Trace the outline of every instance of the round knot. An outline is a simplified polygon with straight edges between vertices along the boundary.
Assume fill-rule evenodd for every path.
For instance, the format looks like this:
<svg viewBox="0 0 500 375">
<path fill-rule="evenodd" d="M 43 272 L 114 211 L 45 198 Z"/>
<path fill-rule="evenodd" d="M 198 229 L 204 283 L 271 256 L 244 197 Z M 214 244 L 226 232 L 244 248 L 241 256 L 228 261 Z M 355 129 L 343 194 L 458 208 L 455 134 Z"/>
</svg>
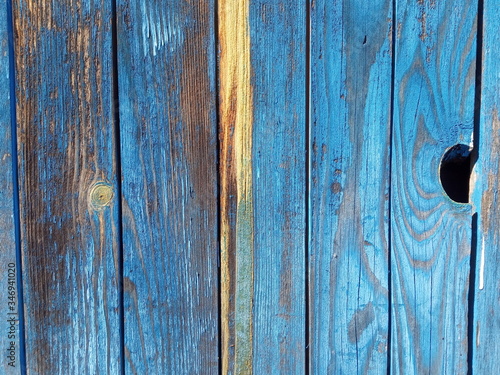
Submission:
<svg viewBox="0 0 500 375">
<path fill-rule="evenodd" d="M 100 182 L 95 184 L 92 188 L 90 192 L 90 200 L 93 207 L 97 210 L 102 209 L 110 204 L 113 198 L 113 188 L 108 183 Z"/>
</svg>

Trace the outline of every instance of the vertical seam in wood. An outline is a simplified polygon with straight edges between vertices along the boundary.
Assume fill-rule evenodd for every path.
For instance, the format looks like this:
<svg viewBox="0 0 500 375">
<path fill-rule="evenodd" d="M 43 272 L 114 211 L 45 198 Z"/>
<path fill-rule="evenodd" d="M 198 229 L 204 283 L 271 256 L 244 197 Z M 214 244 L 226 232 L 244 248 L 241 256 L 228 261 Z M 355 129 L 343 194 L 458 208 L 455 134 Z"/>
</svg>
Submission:
<svg viewBox="0 0 500 375">
<path fill-rule="evenodd" d="M 388 212 L 388 236 L 387 240 L 388 246 L 387 252 L 388 276 L 388 294 L 387 298 L 388 304 L 388 323 L 387 346 L 387 374 L 391 375 L 391 351 L 392 329 L 392 244 L 392 174 L 393 162 L 392 158 L 393 154 L 394 115 L 395 95 L 395 80 L 396 58 L 397 19 L 397 0 L 392 0 L 392 18 L 391 51 L 391 90 L 390 113 L 389 147 L 388 195 L 389 195 L 387 208 Z"/>
<path fill-rule="evenodd" d="M 214 10 L 213 14 L 214 30 L 215 82 L 216 91 L 215 100 L 216 139 L 216 152 L 217 174 L 216 188 L 217 212 L 217 234 L 218 254 L 217 264 L 218 268 L 217 277 L 217 285 L 218 291 L 217 300 L 218 320 L 217 318 L 218 330 L 218 343 L 218 374 L 222 375 L 223 371 L 223 359 L 222 342 L 223 338 L 222 331 L 222 291 L 221 287 L 222 273 L 221 262 L 222 250 L 221 246 L 222 242 L 222 231 L 221 233 L 222 220 L 221 209 L 222 211 L 221 192 L 222 177 L 221 164 L 221 141 L 218 135 L 221 134 L 221 125 L 219 113 L 220 109 L 219 96 L 220 88 L 219 56 L 218 52 L 220 48 L 218 35 L 219 33 L 219 24 L 218 20 L 219 4 L 219 0 L 214 0 Z"/>
<path fill-rule="evenodd" d="M 471 249 L 470 262 L 469 288 L 468 297 L 468 306 L 467 339 L 467 375 L 473 375 L 473 353 L 475 332 L 474 323 L 474 303 L 476 270 L 477 258 L 477 244 L 478 214 L 474 213 L 472 217 Z"/>
<path fill-rule="evenodd" d="M 476 210 L 472 217 L 471 228 L 471 243 L 470 266 L 469 280 L 468 303 L 467 340 L 467 371 L 468 375 L 473 375 L 473 371 L 475 336 L 475 324 L 474 309 L 476 285 L 477 252 L 478 246 L 478 221 L 479 214 Z M 479 157 L 481 104 L 482 81 L 483 30 L 484 24 L 483 20 L 484 14 L 484 0 L 478 0 L 477 24 L 476 43 L 476 63 L 475 84 L 474 117 L 473 140 L 473 148 L 471 158 L 471 172 Z M 468 199 L 474 206 L 477 211 L 478 202 Z M 470 191 L 470 196 L 476 196 L 475 191 Z"/>
<path fill-rule="evenodd" d="M 7 18 L 8 40 L 9 66 L 10 98 L 11 126 L 12 173 L 14 218 L 17 278 L 18 312 L 19 341 L 20 369 L 21 374 L 26 374 L 26 345 L 24 311 L 24 297 L 23 286 L 21 246 L 20 221 L 20 211 L 18 159 L 17 126 L 16 93 L 16 81 L 15 58 L 14 37 L 13 14 L 12 0 L 6 0 L 6 6 Z"/>
<path fill-rule="evenodd" d="M 123 245 L 123 241 L 122 190 L 121 150 L 120 120 L 119 111 L 119 94 L 118 71 L 117 13 L 116 4 L 116 0 L 111 0 L 112 30 L 112 70 L 113 90 L 112 95 L 113 101 L 112 106 L 113 110 L 114 134 L 115 140 L 114 144 L 115 148 L 116 172 L 117 207 L 118 211 L 117 228 L 118 240 L 118 278 L 119 318 L 120 330 L 119 334 L 120 340 L 120 370 L 122 375 L 125 375 L 125 345 L 124 300 L 123 277 L 124 273 Z"/>
<path fill-rule="evenodd" d="M 309 280 L 309 254 L 310 232 L 311 227 L 310 222 L 310 201 L 311 183 L 310 179 L 311 173 L 311 87 L 311 0 L 306 0 L 306 84 L 305 90 L 306 122 L 305 127 L 306 131 L 305 140 L 306 144 L 305 198 L 305 374 L 308 375 L 310 371 L 310 296 L 309 289 L 310 285 Z"/>
</svg>

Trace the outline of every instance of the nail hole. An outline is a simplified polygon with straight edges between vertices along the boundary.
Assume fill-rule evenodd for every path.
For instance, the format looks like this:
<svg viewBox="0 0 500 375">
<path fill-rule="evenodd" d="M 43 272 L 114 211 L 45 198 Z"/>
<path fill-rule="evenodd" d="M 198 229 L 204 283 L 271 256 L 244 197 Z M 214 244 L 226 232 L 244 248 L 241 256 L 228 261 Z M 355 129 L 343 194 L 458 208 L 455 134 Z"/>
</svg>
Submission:
<svg viewBox="0 0 500 375">
<path fill-rule="evenodd" d="M 469 203 L 469 184 L 471 172 L 471 149 L 469 146 L 462 144 L 457 144 L 446 151 L 441 161 L 440 170 L 440 179 L 444 190 L 451 200 L 460 203 Z"/>
</svg>

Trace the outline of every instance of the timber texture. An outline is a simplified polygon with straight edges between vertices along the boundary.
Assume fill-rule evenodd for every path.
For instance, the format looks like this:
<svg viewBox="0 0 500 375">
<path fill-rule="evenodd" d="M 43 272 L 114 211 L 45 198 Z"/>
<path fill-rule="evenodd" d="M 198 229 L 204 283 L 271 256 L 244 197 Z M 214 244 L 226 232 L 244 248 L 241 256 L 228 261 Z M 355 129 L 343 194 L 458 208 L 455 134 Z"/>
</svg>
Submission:
<svg viewBox="0 0 500 375">
<path fill-rule="evenodd" d="M 298 374 L 500 374 L 500 195 L 500 4 L 494 0 L 207 0 L 189 1 L 167 0 L 5 0 L 0 17 L 0 375 Z"/>
</svg>

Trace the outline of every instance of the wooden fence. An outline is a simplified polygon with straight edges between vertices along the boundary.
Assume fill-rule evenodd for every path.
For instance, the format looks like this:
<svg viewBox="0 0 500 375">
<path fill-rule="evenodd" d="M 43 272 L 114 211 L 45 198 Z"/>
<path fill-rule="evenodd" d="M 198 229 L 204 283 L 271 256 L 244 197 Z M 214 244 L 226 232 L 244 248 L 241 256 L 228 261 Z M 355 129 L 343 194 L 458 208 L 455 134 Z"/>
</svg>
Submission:
<svg viewBox="0 0 500 375">
<path fill-rule="evenodd" d="M 500 210 L 498 194 L 500 155 L 500 2 L 493 0 L 19 0 L 6 0 L 0 9 L 0 374 L 257 374 L 500 374 Z"/>
</svg>

